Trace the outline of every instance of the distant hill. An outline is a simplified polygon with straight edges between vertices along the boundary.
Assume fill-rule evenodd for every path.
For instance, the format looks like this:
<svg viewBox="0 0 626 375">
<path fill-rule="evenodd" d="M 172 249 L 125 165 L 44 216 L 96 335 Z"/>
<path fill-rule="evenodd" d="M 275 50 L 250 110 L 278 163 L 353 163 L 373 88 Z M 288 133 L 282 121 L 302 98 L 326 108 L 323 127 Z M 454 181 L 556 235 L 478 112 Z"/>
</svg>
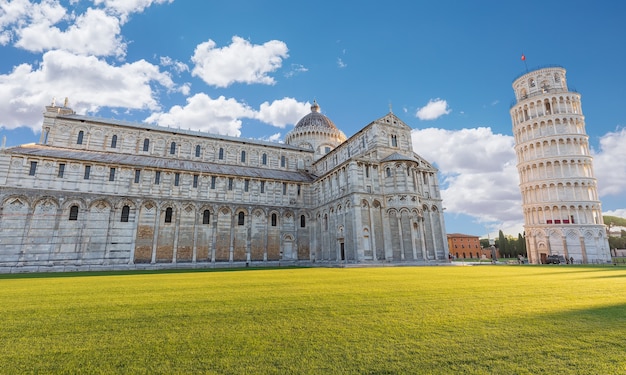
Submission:
<svg viewBox="0 0 626 375">
<path fill-rule="evenodd" d="M 626 227 L 626 218 L 617 217 L 613 216 L 603 216 L 603 220 L 605 225 L 615 227 L 619 226 L 620 227 Z"/>
</svg>

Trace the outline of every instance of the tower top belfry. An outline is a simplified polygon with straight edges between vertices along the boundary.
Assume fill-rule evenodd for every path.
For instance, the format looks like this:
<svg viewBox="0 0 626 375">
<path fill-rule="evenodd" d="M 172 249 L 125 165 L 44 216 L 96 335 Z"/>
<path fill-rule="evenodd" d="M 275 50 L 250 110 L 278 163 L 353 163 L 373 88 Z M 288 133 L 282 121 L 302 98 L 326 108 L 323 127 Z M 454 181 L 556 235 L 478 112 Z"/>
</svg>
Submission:
<svg viewBox="0 0 626 375">
<path fill-rule="evenodd" d="M 566 79 L 566 71 L 563 67 L 557 66 L 551 66 L 524 73 L 513 81 L 513 87 L 517 101 L 528 99 L 533 96 L 551 93 L 568 92 L 568 89 Z"/>
</svg>

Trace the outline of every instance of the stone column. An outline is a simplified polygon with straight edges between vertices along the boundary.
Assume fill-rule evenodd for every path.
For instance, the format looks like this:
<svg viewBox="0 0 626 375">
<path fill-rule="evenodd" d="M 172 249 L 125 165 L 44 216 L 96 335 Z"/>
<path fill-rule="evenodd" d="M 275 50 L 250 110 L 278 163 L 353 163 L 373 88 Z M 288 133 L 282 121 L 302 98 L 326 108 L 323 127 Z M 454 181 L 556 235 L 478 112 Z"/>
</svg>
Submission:
<svg viewBox="0 0 626 375">
<path fill-rule="evenodd" d="M 404 247 L 403 235 L 402 226 L 402 219 L 401 221 L 402 213 L 399 211 L 397 211 L 396 218 L 397 218 L 398 232 L 399 239 L 400 245 L 400 260 L 403 261 L 405 260 Z"/>
<path fill-rule="evenodd" d="M 423 217 L 419 217 L 419 229 L 421 232 L 420 241 L 421 249 L 423 260 L 427 260 L 428 258 L 426 250 L 425 237 L 425 230 L 424 219 Z"/>
<path fill-rule="evenodd" d="M 156 253 L 158 242 L 158 236 L 160 219 L 161 207 L 158 206 L 154 208 L 157 211 L 155 216 L 155 220 L 153 238 L 153 246 L 152 251 L 151 264 L 155 264 L 156 262 Z"/>
<path fill-rule="evenodd" d="M 202 220 L 200 216 L 201 215 L 203 215 L 203 211 L 202 214 L 196 207 L 196 213 L 194 223 L 193 243 L 192 254 L 192 263 L 196 263 L 197 259 L 197 252 L 198 232 L 198 225 L 201 220 Z"/>
<path fill-rule="evenodd" d="M 135 218 L 134 220 L 132 232 L 130 253 L 129 260 L 128 264 L 134 264 L 134 260 L 135 248 L 137 234 L 139 218 L 139 209 L 142 205 L 142 202 L 135 202 Z"/>
<path fill-rule="evenodd" d="M 374 223 L 372 217 L 372 209 L 373 209 L 372 205 L 368 202 L 368 214 L 370 233 L 370 247 L 372 250 L 372 260 L 374 261 L 378 261 L 377 256 L 376 241 Z"/>
<path fill-rule="evenodd" d="M 182 215 L 182 212 L 183 208 L 179 205 L 177 205 L 176 221 L 175 225 L 174 234 L 173 248 L 172 255 L 172 262 L 173 264 L 177 263 L 177 250 L 178 240 L 180 225 L 180 219 Z"/>
</svg>

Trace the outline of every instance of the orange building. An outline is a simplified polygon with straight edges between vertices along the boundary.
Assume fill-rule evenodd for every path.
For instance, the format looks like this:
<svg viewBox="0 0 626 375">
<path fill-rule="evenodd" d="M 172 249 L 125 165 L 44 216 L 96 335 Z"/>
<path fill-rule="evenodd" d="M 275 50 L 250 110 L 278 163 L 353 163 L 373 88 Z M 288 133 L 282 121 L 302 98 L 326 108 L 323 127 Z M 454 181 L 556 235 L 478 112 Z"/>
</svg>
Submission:
<svg viewBox="0 0 626 375">
<path fill-rule="evenodd" d="M 488 259 L 492 258 L 491 248 L 481 248 L 480 242 L 478 236 L 469 235 L 457 233 L 453 233 L 451 234 L 447 234 L 449 253 L 457 259 L 480 258 L 484 255 Z M 499 257 L 499 253 L 497 253 L 497 257 Z"/>
</svg>

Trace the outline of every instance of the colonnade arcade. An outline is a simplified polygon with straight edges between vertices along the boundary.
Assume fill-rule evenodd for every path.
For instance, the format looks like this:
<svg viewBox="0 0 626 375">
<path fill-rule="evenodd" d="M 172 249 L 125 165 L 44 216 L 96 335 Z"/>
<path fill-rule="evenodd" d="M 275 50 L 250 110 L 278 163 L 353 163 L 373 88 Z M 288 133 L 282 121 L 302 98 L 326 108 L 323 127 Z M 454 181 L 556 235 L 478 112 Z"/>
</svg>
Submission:
<svg viewBox="0 0 626 375">
<path fill-rule="evenodd" d="M 320 261 L 371 261 L 375 262 L 386 261 L 418 261 L 443 259 L 443 253 L 438 253 L 435 249 L 442 246 L 436 238 L 441 229 L 441 217 L 439 208 L 435 205 L 429 206 L 425 204 L 420 207 L 384 207 L 379 199 L 361 199 L 360 209 L 349 210 L 352 204 L 349 199 L 324 208 L 316 212 L 316 222 L 310 235 L 315 238 L 313 256 Z"/>
<path fill-rule="evenodd" d="M 522 126 L 515 127 L 515 133 L 516 143 L 520 144 L 527 141 L 531 140 L 531 141 L 539 137 L 546 136 L 566 134 L 585 134 L 584 126 L 584 122 L 580 117 L 572 118 L 574 117 L 567 118 L 562 118 L 548 119 L 545 121 L 536 122 Z"/>
<path fill-rule="evenodd" d="M 578 137 L 573 137 L 553 139 L 534 142 L 530 144 L 526 144 L 522 147 L 517 148 L 518 157 L 521 162 L 552 156 L 569 155 L 589 155 L 588 144 L 588 140 L 586 136 L 582 136 Z"/>
<path fill-rule="evenodd" d="M 531 225 L 540 224 L 553 224 L 557 225 L 562 224 L 600 224 L 602 215 L 601 210 L 596 205 L 574 205 L 564 206 L 547 206 L 526 208 L 524 212 L 526 223 Z"/>
<path fill-rule="evenodd" d="M 522 190 L 523 203 L 528 204 L 544 202 L 550 202 L 567 200 L 570 201 L 579 201 L 597 200 L 597 190 L 594 182 L 590 181 L 578 181 L 563 183 L 545 183 L 540 185 L 524 186 Z"/>
<path fill-rule="evenodd" d="M 591 158 L 584 158 L 586 159 L 568 160 L 558 160 L 541 162 L 530 164 L 532 165 L 527 164 L 519 168 L 520 176 L 520 182 L 525 183 L 533 181 L 542 180 L 553 178 L 567 178 L 574 175 L 576 178 L 587 177 L 592 178 L 593 175 Z"/>
<path fill-rule="evenodd" d="M 512 112 L 512 117 L 515 125 L 516 125 L 534 118 L 554 114 L 578 114 L 581 112 L 580 97 L 577 95 L 554 96 L 537 100 L 517 107 Z"/>
</svg>

